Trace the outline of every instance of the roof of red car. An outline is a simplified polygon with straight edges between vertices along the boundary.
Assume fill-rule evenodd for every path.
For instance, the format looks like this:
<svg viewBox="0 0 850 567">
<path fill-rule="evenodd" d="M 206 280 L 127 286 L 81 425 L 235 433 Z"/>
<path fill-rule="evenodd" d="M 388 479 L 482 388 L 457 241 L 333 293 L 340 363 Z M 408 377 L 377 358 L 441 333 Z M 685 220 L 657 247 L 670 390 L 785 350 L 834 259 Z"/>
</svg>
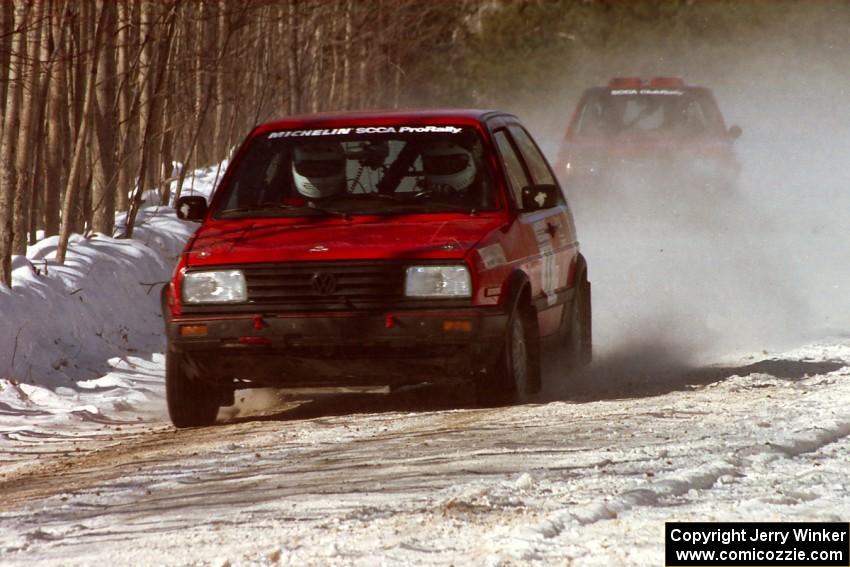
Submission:
<svg viewBox="0 0 850 567">
<path fill-rule="evenodd" d="M 262 131 L 270 131 L 295 127 L 300 128 L 339 125 L 377 125 L 400 124 L 445 123 L 478 123 L 484 120 L 487 116 L 495 114 L 505 114 L 498 111 L 485 109 L 464 109 L 403 109 L 327 112 L 289 116 L 281 119 L 261 124 L 257 128 Z"/>
</svg>

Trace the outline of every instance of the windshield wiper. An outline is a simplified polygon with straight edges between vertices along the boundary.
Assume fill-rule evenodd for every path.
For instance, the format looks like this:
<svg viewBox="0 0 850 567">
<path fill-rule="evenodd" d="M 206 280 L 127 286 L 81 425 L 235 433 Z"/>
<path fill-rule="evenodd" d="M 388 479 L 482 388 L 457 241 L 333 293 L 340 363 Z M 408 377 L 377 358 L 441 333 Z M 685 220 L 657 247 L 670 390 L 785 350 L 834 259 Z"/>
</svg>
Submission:
<svg viewBox="0 0 850 567">
<path fill-rule="evenodd" d="M 304 206 L 295 206 L 289 205 L 289 207 L 297 208 L 302 209 L 314 210 L 330 216 L 337 216 L 346 220 L 350 219 L 351 217 L 350 213 L 341 211 L 338 211 L 317 206 L 315 203 L 311 202 Z"/>
<path fill-rule="evenodd" d="M 467 213 L 471 216 L 475 216 L 479 213 L 475 207 L 460 205 L 456 204 L 437 201 L 432 201 L 425 204 L 428 208 L 435 206 L 442 207 L 449 210 L 453 210 Z"/>
<path fill-rule="evenodd" d="M 395 195 L 386 193 L 369 192 L 362 195 L 366 195 L 370 198 L 378 199 L 401 204 L 410 204 L 409 200 L 402 199 Z"/>
<path fill-rule="evenodd" d="M 449 203 L 437 201 L 428 201 L 418 202 L 414 199 L 404 199 L 396 195 L 381 193 L 367 193 L 370 197 L 395 203 L 409 207 L 422 207 L 429 208 L 434 205 L 450 210 L 454 210 L 468 213 L 474 217 L 478 212 L 475 207 L 466 206 L 453 203 Z"/>
<path fill-rule="evenodd" d="M 221 215 L 268 211 L 279 210 L 286 210 L 315 211 L 330 216 L 338 216 L 344 219 L 349 219 L 350 215 L 346 212 L 336 211 L 319 207 L 314 204 L 300 205 L 293 205 L 277 203 L 265 203 L 251 206 L 226 209 L 219 211 Z"/>
</svg>

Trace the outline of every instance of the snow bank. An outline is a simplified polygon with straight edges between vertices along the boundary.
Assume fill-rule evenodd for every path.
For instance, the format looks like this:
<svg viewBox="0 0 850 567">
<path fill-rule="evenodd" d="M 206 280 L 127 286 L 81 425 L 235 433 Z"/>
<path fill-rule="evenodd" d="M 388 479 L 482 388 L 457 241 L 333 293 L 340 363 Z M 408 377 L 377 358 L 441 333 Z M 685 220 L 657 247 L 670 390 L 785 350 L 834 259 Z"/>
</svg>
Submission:
<svg viewBox="0 0 850 567">
<path fill-rule="evenodd" d="M 123 364 L 138 368 L 142 359 L 150 360 L 165 347 L 159 303 L 160 291 L 169 278 L 178 255 L 197 225 L 177 219 L 173 208 L 159 205 L 157 193 L 145 194 L 145 206 L 138 213 L 133 240 L 116 239 L 106 235 L 72 236 L 64 265 L 55 262 L 59 237 L 49 237 L 28 248 L 26 257 L 13 256 L 12 288 L 0 288 L 0 410 L 7 423 L 10 416 L 23 416 L 31 412 L 69 415 L 83 407 L 88 415 L 95 415 L 105 400 L 120 404 L 117 400 L 130 398 L 139 385 L 130 372 L 107 383 L 94 379 Z M 211 193 L 218 167 L 198 171 L 191 187 L 191 192 L 207 196 Z M 116 234 L 124 231 L 125 215 L 116 215 Z"/>
<path fill-rule="evenodd" d="M 64 266 L 54 261 L 59 237 L 50 237 L 29 248 L 27 258 L 16 257 L 12 289 L 0 289 L 0 311 L 4 316 L 0 331 L 4 338 L 0 342 L 0 376 L 8 380 L 55 389 L 59 387 L 76 388 L 76 380 L 104 373 L 106 360 L 110 357 L 143 350 L 149 352 L 162 349 L 162 321 L 158 314 L 159 290 L 170 275 L 176 254 L 195 226 L 176 220 L 172 208 L 142 211 L 142 222 L 159 226 L 159 234 L 147 240 L 119 240 L 99 234 L 86 238 L 76 235 L 72 236 Z"/>
</svg>

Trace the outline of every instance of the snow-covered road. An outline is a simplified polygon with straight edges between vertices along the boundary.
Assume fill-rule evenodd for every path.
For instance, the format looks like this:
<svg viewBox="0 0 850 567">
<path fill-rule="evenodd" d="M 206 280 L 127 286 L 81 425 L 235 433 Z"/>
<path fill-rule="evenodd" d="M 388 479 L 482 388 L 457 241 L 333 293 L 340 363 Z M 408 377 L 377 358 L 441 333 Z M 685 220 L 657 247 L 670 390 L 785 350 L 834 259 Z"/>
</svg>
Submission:
<svg viewBox="0 0 850 567">
<path fill-rule="evenodd" d="M 0 565 L 155 565 L 498 564 L 655 565 L 663 563 L 663 525 L 672 520 L 845 520 L 850 506 L 850 405 L 850 342 L 837 340 L 762 360 L 742 360 L 736 365 L 657 370 L 650 381 L 619 373 L 601 361 L 587 376 L 575 377 L 569 394 L 553 387 L 540 403 L 506 408 L 474 409 L 440 406 L 440 393 L 416 391 L 390 396 L 335 396 L 300 404 L 289 402 L 241 417 L 224 416 L 222 426 L 176 432 L 151 412 L 142 423 L 118 419 L 66 429 L 62 438 L 17 437 L 17 451 L 49 453 L 0 468 Z M 161 372 L 161 356 L 135 361 L 140 367 L 116 369 L 109 377 L 117 382 L 128 372 Z"/>
</svg>

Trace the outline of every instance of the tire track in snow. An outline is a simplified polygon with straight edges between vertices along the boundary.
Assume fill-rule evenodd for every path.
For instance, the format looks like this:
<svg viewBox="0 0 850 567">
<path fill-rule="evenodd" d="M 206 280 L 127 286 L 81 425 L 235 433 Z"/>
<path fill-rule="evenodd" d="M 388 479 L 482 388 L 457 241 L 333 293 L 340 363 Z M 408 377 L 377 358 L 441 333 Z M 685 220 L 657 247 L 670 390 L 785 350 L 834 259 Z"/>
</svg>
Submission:
<svg viewBox="0 0 850 567">
<path fill-rule="evenodd" d="M 613 497 L 600 499 L 578 507 L 559 510 L 549 515 L 545 520 L 515 529 L 510 535 L 506 545 L 518 558 L 526 560 L 541 559 L 545 548 L 557 545 L 554 540 L 570 527 L 581 527 L 605 520 L 614 520 L 624 513 L 641 506 L 657 506 L 676 497 L 684 496 L 692 490 L 711 490 L 723 476 L 745 476 L 748 469 L 752 468 L 759 462 L 781 458 L 793 458 L 808 453 L 813 453 L 828 445 L 850 436 L 850 415 L 843 420 L 834 420 L 830 425 L 798 430 L 783 439 L 758 445 L 749 445 L 736 450 L 730 458 L 691 468 L 663 479 L 649 482 L 643 487 L 625 491 Z"/>
</svg>

